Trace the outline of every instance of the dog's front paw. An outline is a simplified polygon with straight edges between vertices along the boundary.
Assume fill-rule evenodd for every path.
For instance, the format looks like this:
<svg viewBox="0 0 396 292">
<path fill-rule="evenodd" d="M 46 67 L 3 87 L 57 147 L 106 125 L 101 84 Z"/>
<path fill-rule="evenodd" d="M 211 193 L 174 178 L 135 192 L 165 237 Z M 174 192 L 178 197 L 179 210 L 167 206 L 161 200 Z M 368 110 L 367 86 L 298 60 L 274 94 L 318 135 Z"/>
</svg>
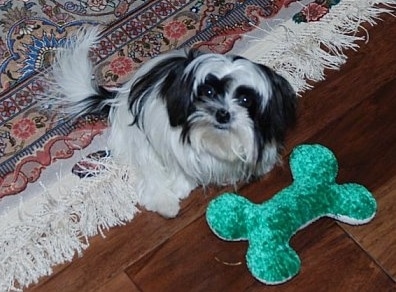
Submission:
<svg viewBox="0 0 396 292">
<path fill-rule="evenodd" d="M 196 186 L 196 184 L 186 179 L 181 179 L 179 176 L 179 179 L 173 181 L 171 185 L 171 189 L 174 196 L 175 197 L 181 200 L 187 198 L 191 192 Z"/>
<path fill-rule="evenodd" d="M 176 198 L 165 195 L 159 195 L 159 196 L 147 198 L 143 199 L 141 203 L 147 209 L 145 210 L 156 212 L 160 214 L 162 216 L 168 218 L 174 218 L 178 213 L 180 209 L 179 202 L 180 201 Z"/>
</svg>

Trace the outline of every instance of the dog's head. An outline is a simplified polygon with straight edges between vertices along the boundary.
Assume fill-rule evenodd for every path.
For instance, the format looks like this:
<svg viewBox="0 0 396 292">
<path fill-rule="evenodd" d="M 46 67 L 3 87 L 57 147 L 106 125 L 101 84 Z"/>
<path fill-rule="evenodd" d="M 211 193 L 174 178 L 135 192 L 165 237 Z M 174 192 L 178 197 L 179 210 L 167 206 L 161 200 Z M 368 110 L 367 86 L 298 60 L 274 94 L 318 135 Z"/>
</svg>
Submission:
<svg viewBox="0 0 396 292">
<path fill-rule="evenodd" d="M 147 66 L 144 73 L 138 77 L 132 86 L 129 99 L 130 109 L 138 126 L 144 127 L 142 116 L 146 102 L 151 98 L 160 99 L 166 110 L 170 127 L 180 129 L 180 142 L 189 144 L 199 153 L 203 151 L 211 154 L 218 159 L 229 161 L 240 160 L 250 163 L 255 164 L 262 159 L 264 149 L 267 144 L 271 144 L 277 147 L 283 143 L 285 132 L 295 119 L 296 101 L 296 95 L 289 83 L 282 77 L 266 66 L 254 63 L 242 57 L 237 56 L 200 53 L 196 51 L 184 52 L 179 51 L 164 56 Z"/>
</svg>

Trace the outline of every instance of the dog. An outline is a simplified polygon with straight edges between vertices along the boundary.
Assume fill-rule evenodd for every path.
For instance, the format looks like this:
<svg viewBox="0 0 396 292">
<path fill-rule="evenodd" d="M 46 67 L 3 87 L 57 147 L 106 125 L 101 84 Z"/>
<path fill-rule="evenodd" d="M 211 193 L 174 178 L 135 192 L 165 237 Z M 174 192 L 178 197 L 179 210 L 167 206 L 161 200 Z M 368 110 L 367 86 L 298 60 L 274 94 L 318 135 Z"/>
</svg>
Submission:
<svg viewBox="0 0 396 292">
<path fill-rule="evenodd" d="M 248 182 L 269 172 L 280 159 L 286 132 L 294 124 L 296 117 L 296 94 L 288 81 L 264 65 L 255 63 L 241 56 L 199 52 L 195 50 L 176 50 L 164 53 L 144 63 L 129 81 L 117 88 L 110 91 L 93 79 L 95 69 L 89 57 L 90 52 L 100 37 L 99 28 L 82 29 L 56 53 L 55 61 L 50 71 L 52 82 L 49 99 L 55 109 L 61 110 L 69 119 L 77 119 L 87 114 L 107 114 L 110 126 L 108 147 L 114 157 L 136 169 L 136 187 L 140 200 L 140 205 L 165 217 L 172 218 L 178 214 L 180 201 L 188 196 L 190 192 L 198 186 L 219 185 L 235 185 L 240 182 Z"/>
</svg>

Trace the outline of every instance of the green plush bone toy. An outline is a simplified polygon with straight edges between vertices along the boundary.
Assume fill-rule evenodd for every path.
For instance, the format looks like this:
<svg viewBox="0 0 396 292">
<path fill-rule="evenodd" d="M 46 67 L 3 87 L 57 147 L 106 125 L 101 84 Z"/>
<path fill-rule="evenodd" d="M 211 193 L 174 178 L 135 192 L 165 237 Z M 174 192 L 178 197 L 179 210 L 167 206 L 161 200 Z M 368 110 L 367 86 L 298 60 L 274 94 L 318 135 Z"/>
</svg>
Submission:
<svg viewBox="0 0 396 292">
<path fill-rule="evenodd" d="M 368 222 L 374 217 L 376 210 L 376 201 L 369 191 L 363 186 L 351 183 L 338 185 L 335 181 L 338 170 L 336 158 L 330 150 L 320 145 L 301 145 L 294 149 L 290 158 L 290 165 L 294 181 L 291 185 L 281 191 L 268 201 L 261 204 L 255 204 L 243 197 L 230 193 L 223 194 L 210 202 L 206 214 L 207 222 L 214 233 L 222 239 L 231 241 L 248 240 L 249 244 L 246 258 L 248 267 L 252 274 L 260 281 L 267 284 L 277 284 L 282 283 L 290 279 L 300 271 L 300 260 L 298 255 L 289 245 L 290 238 L 300 229 L 322 217 L 327 216 L 349 224 L 362 224 Z"/>
</svg>

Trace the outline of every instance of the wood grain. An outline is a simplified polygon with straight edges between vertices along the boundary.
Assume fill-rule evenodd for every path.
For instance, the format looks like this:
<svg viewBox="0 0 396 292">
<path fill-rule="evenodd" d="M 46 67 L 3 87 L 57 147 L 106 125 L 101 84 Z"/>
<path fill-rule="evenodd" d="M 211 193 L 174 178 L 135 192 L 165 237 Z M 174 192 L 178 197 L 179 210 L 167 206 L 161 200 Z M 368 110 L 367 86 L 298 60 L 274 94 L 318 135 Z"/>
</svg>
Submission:
<svg viewBox="0 0 396 292">
<path fill-rule="evenodd" d="M 123 271 L 112 278 L 102 286 L 95 291 L 100 292 L 109 292 L 113 291 L 115 292 L 119 291 L 126 292 L 139 292 L 141 291 L 131 280 Z"/>
<path fill-rule="evenodd" d="M 385 21 L 374 27 L 367 27 L 370 37 L 370 43 L 359 42 L 360 47 L 358 51 L 348 51 L 347 55 L 348 57 L 347 62 L 340 69 L 340 71 L 326 71 L 326 79 L 316 84 L 313 90 L 305 92 L 299 102 L 300 112 L 297 127 L 290 134 L 288 138 L 288 149 L 315 135 L 330 124 L 335 122 L 344 114 L 350 111 L 366 98 L 373 95 L 379 88 L 393 80 L 396 75 L 396 64 L 395 41 L 387 36 L 396 34 L 396 18 L 385 14 L 383 18 Z"/>
<path fill-rule="evenodd" d="M 376 190 L 374 192 L 378 202 L 378 208 L 377 215 L 371 223 L 365 226 L 353 227 L 343 224 L 342 227 L 380 267 L 396 282 L 396 248 L 396 238 L 395 234 L 396 230 L 396 220 L 394 220 L 396 212 L 396 175 Z"/>
<path fill-rule="evenodd" d="M 284 291 L 302 291 L 307 287 L 318 287 L 320 282 L 321 291 L 373 291 L 378 287 L 391 288 L 394 284 L 371 259 L 331 220 L 323 220 L 313 224 L 293 238 L 293 246 L 300 255 L 302 262 L 302 269 L 299 275 L 290 281 L 279 286 L 265 286 L 253 278 L 247 269 L 245 264 L 246 242 L 225 242 L 216 237 L 209 231 L 204 218 L 201 218 L 173 237 L 160 248 L 144 258 L 142 262 L 129 268 L 125 271 L 137 285 L 144 291 L 184 291 L 187 286 L 189 291 L 265 291 L 269 290 Z"/>
</svg>

